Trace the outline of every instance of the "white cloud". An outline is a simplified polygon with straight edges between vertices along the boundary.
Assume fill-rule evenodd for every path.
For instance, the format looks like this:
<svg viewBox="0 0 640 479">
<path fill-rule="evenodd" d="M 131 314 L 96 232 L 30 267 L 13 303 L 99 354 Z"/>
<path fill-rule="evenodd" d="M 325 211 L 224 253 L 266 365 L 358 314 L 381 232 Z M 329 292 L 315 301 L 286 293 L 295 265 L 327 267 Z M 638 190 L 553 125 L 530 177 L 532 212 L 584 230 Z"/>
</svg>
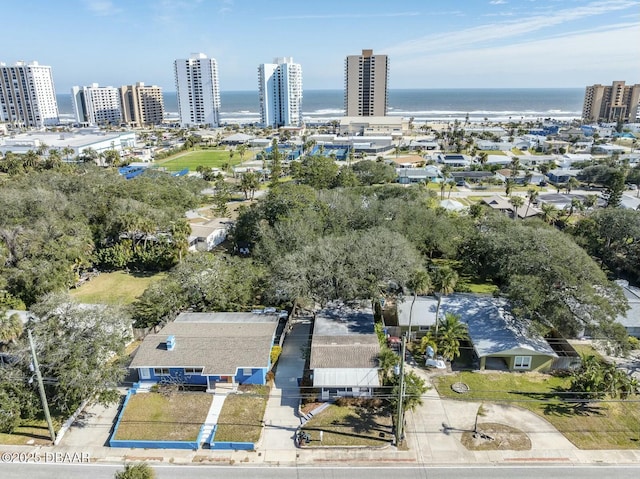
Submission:
<svg viewBox="0 0 640 479">
<path fill-rule="evenodd" d="M 497 41 L 516 37 L 580 19 L 599 15 L 614 11 L 623 10 L 640 5 L 637 0 L 605 0 L 595 2 L 582 6 L 560 10 L 543 15 L 538 15 L 511 21 L 497 22 L 443 34 L 432 34 L 383 49 L 381 53 L 397 56 L 418 54 L 431 52 L 435 50 L 446 51 L 453 51 L 467 47 L 475 47 L 479 44 L 496 44 Z"/>
<path fill-rule="evenodd" d="M 502 5 L 508 3 L 506 0 L 491 0 L 489 3 L 492 5 Z"/>
<path fill-rule="evenodd" d="M 111 0 L 85 0 L 85 5 L 90 11 L 96 15 L 101 16 L 108 16 L 117 14 L 121 12 L 122 10 L 114 5 Z"/>
<path fill-rule="evenodd" d="M 434 52 L 426 55 L 392 61 L 392 78 L 404 79 L 409 82 L 415 82 L 414 78 L 424 78 L 427 84 L 392 85 L 393 88 L 418 87 L 514 87 L 573 87 L 596 83 L 609 83 L 614 80 L 625 80 L 630 83 L 639 83 L 636 58 L 640 57 L 640 44 L 636 41 L 640 36 L 640 25 L 628 23 L 604 27 L 599 27 L 592 30 L 566 33 L 555 37 L 500 46 L 470 48 L 451 52 Z M 610 48 L 617 44 L 620 48 Z"/>
</svg>

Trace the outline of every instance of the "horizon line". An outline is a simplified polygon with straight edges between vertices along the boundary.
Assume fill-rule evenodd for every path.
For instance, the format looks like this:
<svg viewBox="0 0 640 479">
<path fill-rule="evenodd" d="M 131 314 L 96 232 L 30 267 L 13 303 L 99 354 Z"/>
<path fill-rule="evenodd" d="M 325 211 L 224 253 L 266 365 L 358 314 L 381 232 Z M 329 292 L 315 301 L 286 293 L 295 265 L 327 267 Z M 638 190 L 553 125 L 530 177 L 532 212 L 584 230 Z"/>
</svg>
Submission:
<svg viewBox="0 0 640 479">
<path fill-rule="evenodd" d="M 587 85 L 583 86 L 563 87 L 424 87 L 420 88 L 416 87 L 410 88 L 389 88 L 388 91 L 401 91 L 424 90 L 449 90 L 453 91 L 466 90 L 560 90 L 583 89 L 591 85 Z M 258 93 L 258 90 L 250 89 L 244 90 L 220 90 L 220 93 Z M 309 88 L 302 91 L 344 91 L 344 88 Z M 176 90 L 163 90 L 163 93 L 177 93 Z M 72 94 L 70 93 L 62 93 L 56 92 L 56 94 Z"/>
</svg>

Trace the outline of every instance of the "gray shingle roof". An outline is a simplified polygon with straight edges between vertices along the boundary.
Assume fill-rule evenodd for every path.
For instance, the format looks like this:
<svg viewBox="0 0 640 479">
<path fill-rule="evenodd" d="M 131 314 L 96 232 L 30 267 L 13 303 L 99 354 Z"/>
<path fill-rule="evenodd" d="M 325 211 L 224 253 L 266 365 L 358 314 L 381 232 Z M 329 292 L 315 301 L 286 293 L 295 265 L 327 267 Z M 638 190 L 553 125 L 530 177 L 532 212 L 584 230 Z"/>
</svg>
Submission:
<svg viewBox="0 0 640 479">
<path fill-rule="evenodd" d="M 157 334 L 147 336 L 140 346 L 130 366 L 131 368 L 150 367 L 203 367 L 203 375 L 234 375 L 238 368 L 261 367 L 268 367 L 271 348 L 278 321 L 276 316 L 275 321 L 225 322 L 210 321 L 206 322 L 188 321 L 183 318 L 167 325 Z M 175 335 L 175 350 L 170 351 L 166 350 L 166 340 L 169 335 Z M 221 313 L 225 314 L 246 314 L 257 316 L 250 313 Z"/>
<path fill-rule="evenodd" d="M 374 330 L 374 322 L 373 311 L 369 302 L 356 303 L 349 305 L 339 302 L 331 302 L 323 309 L 316 313 L 311 349 L 310 364 L 310 369 L 323 368 L 373 368 L 377 367 L 380 348 L 378 340 Z"/>
<path fill-rule="evenodd" d="M 528 323 L 523 320 L 517 320 L 509 313 L 508 304 L 505 300 L 484 295 L 456 293 L 442 297 L 440 312 L 441 319 L 447 312 L 459 315 L 462 322 L 467 324 L 470 338 L 479 357 L 508 353 L 527 352 L 555 357 L 555 353 L 546 341 L 540 335 L 528 330 Z M 435 316 L 437 305 L 437 299 L 433 297 L 418 297 L 414 305 L 412 326 L 431 326 L 435 324 Z M 408 327 L 410 305 L 413 298 L 409 296 L 398 302 L 398 325 Z"/>
</svg>

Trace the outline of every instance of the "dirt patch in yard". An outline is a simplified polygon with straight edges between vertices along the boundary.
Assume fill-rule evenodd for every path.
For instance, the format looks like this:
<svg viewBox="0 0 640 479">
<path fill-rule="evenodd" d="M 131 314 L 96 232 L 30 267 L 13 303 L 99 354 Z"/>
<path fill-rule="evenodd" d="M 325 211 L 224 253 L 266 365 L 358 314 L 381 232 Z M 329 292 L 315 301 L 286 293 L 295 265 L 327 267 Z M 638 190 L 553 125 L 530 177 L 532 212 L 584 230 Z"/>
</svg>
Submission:
<svg viewBox="0 0 640 479">
<path fill-rule="evenodd" d="M 463 433 L 461 440 L 462 444 L 469 450 L 479 451 L 494 450 L 531 450 L 531 442 L 528 436 L 520 430 L 502 424 L 494 423 L 482 423 L 477 425 L 477 432 L 469 431 Z"/>
</svg>

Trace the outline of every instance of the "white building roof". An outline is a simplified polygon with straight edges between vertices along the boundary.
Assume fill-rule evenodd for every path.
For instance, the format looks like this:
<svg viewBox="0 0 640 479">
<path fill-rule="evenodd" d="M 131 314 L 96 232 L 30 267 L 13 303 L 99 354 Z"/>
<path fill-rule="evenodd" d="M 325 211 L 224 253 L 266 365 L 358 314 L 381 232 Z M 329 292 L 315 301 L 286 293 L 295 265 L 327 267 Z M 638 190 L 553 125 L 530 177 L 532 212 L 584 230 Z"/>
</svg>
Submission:
<svg viewBox="0 0 640 479">
<path fill-rule="evenodd" d="M 313 374 L 313 386 L 316 388 L 329 387 L 333 388 L 350 387 L 360 387 L 367 388 L 380 386 L 378 368 L 328 368 L 326 369 L 314 369 Z"/>
</svg>

